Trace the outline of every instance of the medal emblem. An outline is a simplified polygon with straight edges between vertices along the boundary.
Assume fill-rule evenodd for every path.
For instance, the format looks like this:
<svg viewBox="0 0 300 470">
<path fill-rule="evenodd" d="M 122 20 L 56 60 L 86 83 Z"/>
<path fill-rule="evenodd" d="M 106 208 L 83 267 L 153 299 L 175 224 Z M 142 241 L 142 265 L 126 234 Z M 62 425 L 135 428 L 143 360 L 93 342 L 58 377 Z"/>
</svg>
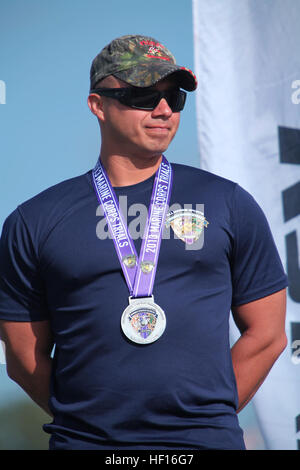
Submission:
<svg viewBox="0 0 300 470">
<path fill-rule="evenodd" d="M 131 324 L 133 329 L 134 329 L 136 334 L 145 339 L 152 333 L 155 327 L 156 323 L 157 315 L 155 310 L 147 308 L 134 312 L 128 316 L 128 319 Z"/>
<path fill-rule="evenodd" d="M 122 262 L 127 266 L 125 267 L 131 268 L 135 267 L 136 263 L 136 257 L 133 253 L 132 255 L 128 255 L 124 257 L 123 256 Z"/>
<path fill-rule="evenodd" d="M 142 261 L 140 265 L 143 273 L 146 274 L 150 273 L 154 267 L 154 263 L 150 261 Z"/>
<path fill-rule="evenodd" d="M 198 240 L 203 231 L 204 227 L 207 227 L 209 222 L 205 218 L 202 212 L 190 209 L 180 209 L 182 210 L 171 211 L 168 215 L 166 221 L 166 227 L 171 226 L 173 230 L 177 237 L 189 245 L 193 244 L 197 240 Z"/>
<path fill-rule="evenodd" d="M 121 326 L 123 331 L 127 338 L 136 343 L 141 344 L 147 344 L 156 341 L 164 332 L 166 325 L 166 318 L 164 312 L 158 305 L 154 303 L 153 296 L 149 298 L 129 298 L 129 305 L 123 312 L 121 320 Z"/>
</svg>

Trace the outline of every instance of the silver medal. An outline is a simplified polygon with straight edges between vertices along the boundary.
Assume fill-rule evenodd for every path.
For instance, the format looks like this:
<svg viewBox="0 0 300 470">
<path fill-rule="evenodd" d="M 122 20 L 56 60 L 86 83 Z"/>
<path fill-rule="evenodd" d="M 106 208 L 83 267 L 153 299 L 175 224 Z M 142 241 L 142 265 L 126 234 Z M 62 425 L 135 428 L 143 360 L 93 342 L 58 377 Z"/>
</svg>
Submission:
<svg viewBox="0 0 300 470">
<path fill-rule="evenodd" d="M 137 298 L 129 297 L 129 305 L 124 311 L 121 318 L 121 326 L 123 331 L 127 338 L 136 343 L 141 344 L 148 344 L 153 342 L 160 338 L 164 331 L 166 326 L 166 318 L 164 312 L 161 307 L 154 303 L 153 295 L 150 297 L 143 297 Z"/>
</svg>

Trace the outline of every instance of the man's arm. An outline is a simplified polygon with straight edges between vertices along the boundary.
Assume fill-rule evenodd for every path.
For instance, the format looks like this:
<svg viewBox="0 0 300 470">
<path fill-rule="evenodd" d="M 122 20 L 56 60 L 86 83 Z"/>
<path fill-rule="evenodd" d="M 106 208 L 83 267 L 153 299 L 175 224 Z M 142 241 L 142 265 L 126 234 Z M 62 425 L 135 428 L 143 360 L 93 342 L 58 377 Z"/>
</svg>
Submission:
<svg viewBox="0 0 300 470">
<path fill-rule="evenodd" d="M 51 416 L 51 413 L 48 407 L 50 379 L 52 362 L 50 355 L 53 347 L 53 341 L 50 328 L 49 321 L 22 322 L 6 321 L 0 320 L 0 336 L 5 344 L 7 371 L 9 377 L 21 386 L 22 389 L 45 411 Z"/>
<path fill-rule="evenodd" d="M 236 307 L 232 307 L 232 312 L 235 322 L 241 333 L 241 336 L 233 346 L 231 350 L 234 371 L 236 379 L 239 399 L 238 412 L 248 403 L 261 385 L 275 362 L 287 345 L 287 340 L 285 332 L 286 296 L 286 290 L 285 289 L 271 295 L 249 303 Z"/>
</svg>

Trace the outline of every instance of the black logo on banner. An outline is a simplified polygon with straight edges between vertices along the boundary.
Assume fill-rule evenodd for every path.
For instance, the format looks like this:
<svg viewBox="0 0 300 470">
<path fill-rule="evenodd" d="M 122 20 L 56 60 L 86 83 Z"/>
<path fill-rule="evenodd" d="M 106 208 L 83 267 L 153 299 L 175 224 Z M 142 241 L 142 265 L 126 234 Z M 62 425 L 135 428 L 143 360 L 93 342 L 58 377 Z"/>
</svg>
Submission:
<svg viewBox="0 0 300 470">
<path fill-rule="evenodd" d="M 300 278 L 299 255 L 298 247 L 300 234 L 295 230 L 286 235 L 285 241 L 287 260 L 287 271 L 289 282 L 288 294 L 294 302 L 300 303 Z M 280 159 L 280 163 L 286 164 L 300 165 L 300 130 L 286 127 L 278 127 Z M 282 191 L 283 213 L 285 222 L 289 221 L 300 214 L 300 181 Z M 300 318 L 298 322 L 291 322 L 290 326 L 291 330 L 291 341 L 293 342 L 300 339 Z M 296 428 L 296 432 L 300 432 L 300 414 L 295 417 Z M 300 440 L 297 440 L 297 446 L 300 451 Z"/>
</svg>

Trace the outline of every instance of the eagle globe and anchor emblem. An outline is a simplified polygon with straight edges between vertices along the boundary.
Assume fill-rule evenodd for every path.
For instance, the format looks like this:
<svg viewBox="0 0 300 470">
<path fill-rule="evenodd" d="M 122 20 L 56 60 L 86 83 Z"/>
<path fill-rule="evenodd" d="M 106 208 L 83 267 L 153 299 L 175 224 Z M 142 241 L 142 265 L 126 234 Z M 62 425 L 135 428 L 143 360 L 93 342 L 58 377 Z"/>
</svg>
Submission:
<svg viewBox="0 0 300 470">
<path fill-rule="evenodd" d="M 166 217 L 166 226 L 167 228 L 171 226 L 174 232 L 178 238 L 187 244 L 191 245 L 197 241 L 201 235 L 203 231 L 207 227 L 209 223 L 204 216 L 203 212 L 197 210 L 189 209 L 180 209 L 175 211 L 171 210 Z"/>
</svg>

